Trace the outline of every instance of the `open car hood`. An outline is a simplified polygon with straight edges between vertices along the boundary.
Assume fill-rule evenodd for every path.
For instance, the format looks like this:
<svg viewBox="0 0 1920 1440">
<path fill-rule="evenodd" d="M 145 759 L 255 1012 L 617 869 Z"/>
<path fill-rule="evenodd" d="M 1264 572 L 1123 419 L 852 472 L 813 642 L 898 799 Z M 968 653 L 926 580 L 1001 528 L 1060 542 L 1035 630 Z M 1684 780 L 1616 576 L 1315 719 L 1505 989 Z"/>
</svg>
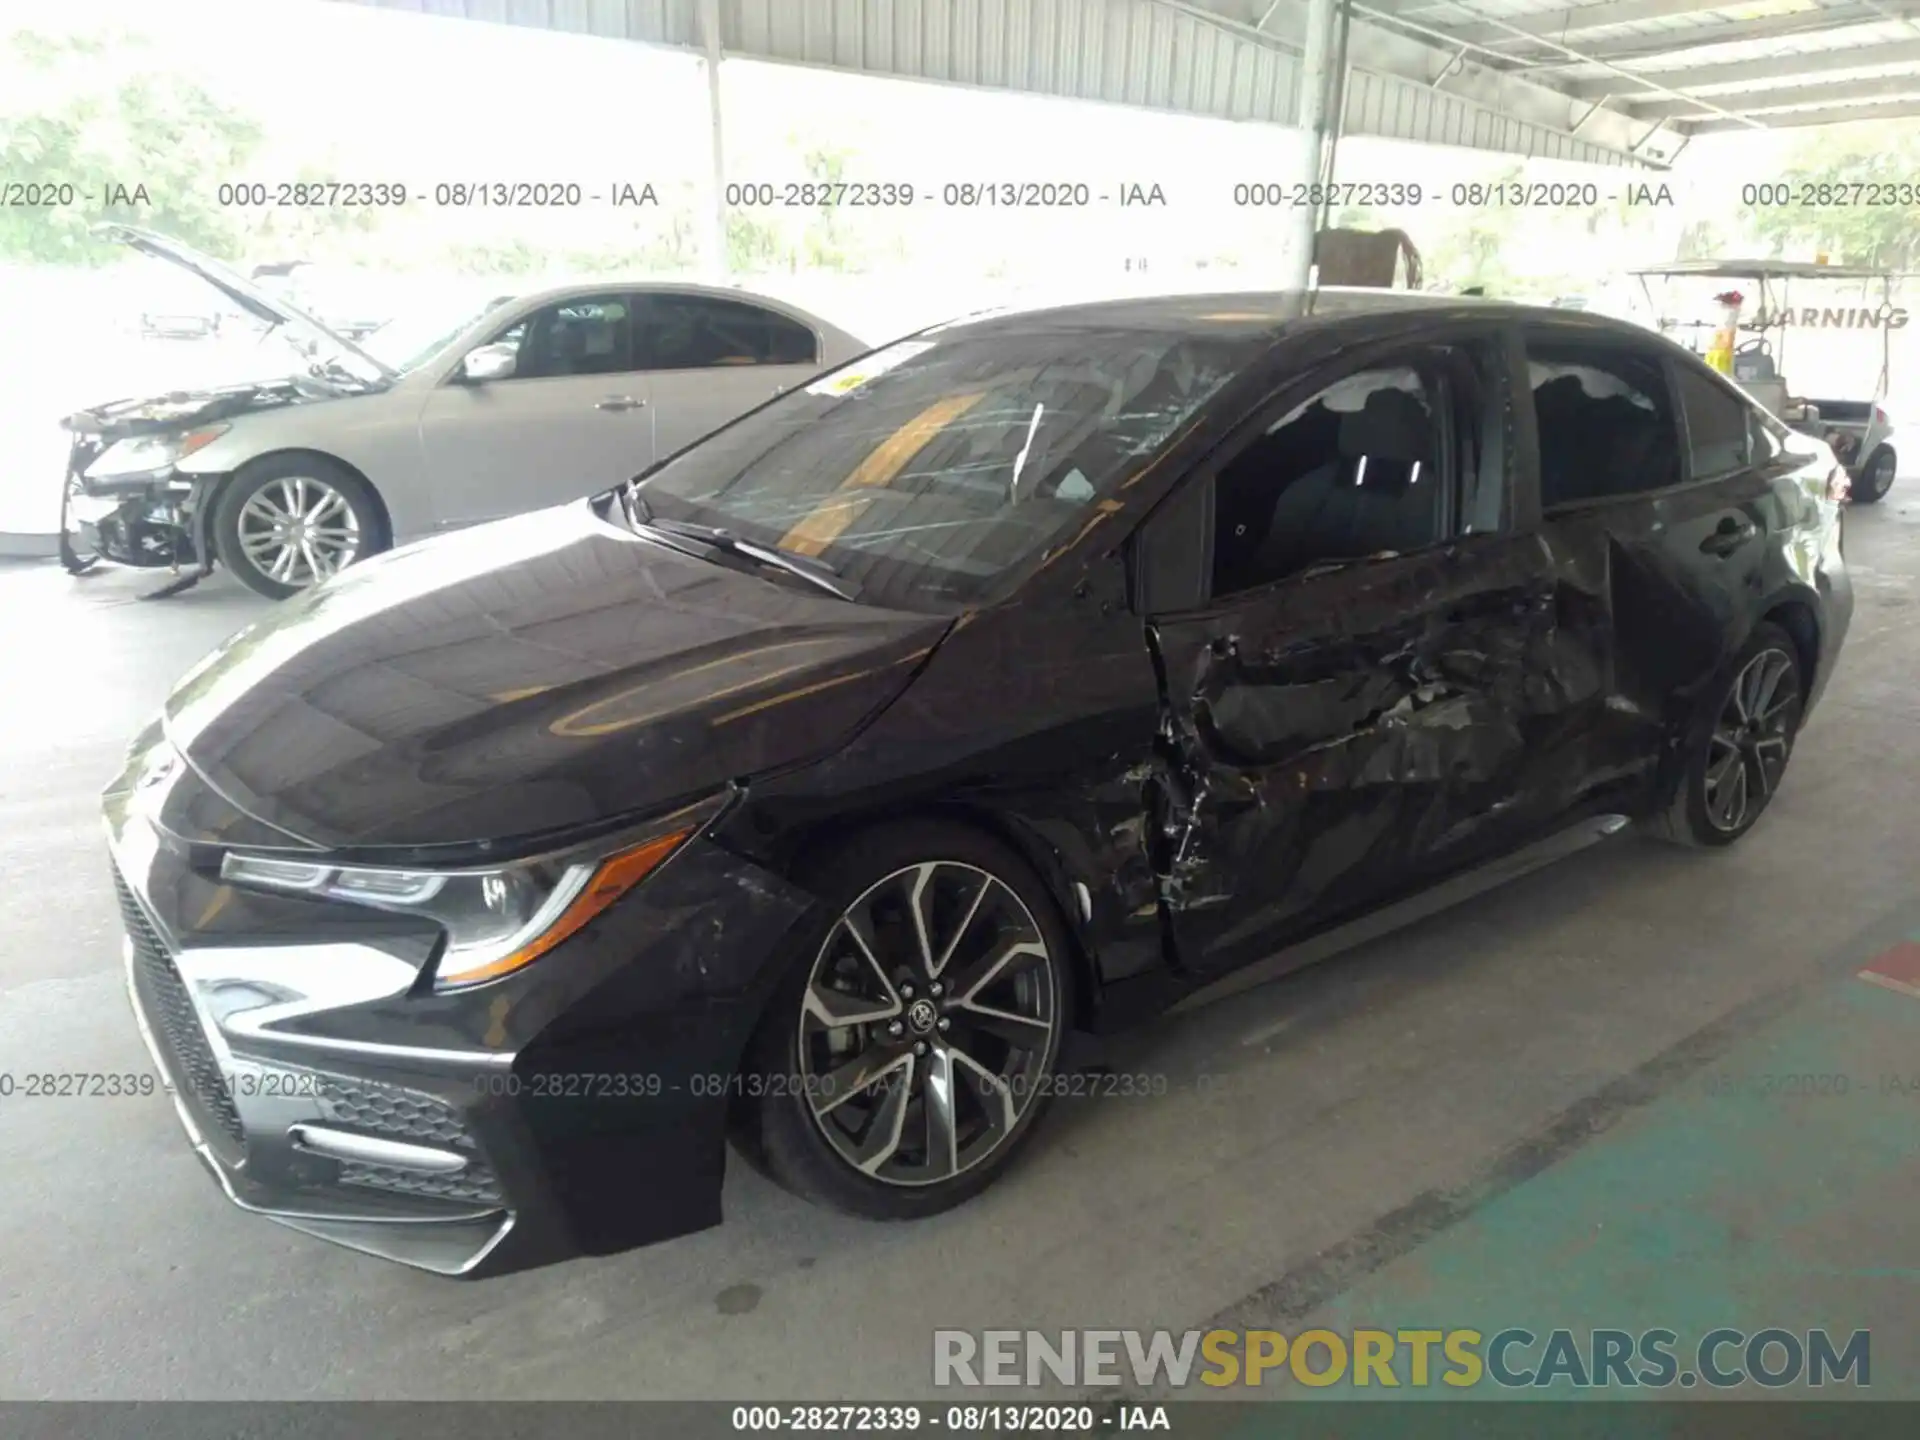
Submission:
<svg viewBox="0 0 1920 1440">
<path fill-rule="evenodd" d="M 283 298 L 267 292 L 218 261 L 164 235 L 134 226 L 106 221 L 93 227 L 95 236 L 122 244 L 184 269 L 219 291 L 246 313 L 269 324 L 291 326 L 333 346 L 386 381 L 395 378 L 398 372 Z"/>
<path fill-rule="evenodd" d="M 340 397 L 324 394 L 315 383 L 286 379 L 224 386 L 211 389 L 171 392 L 160 396 L 123 399 L 95 405 L 66 416 L 60 423 L 68 432 L 110 443 L 128 436 L 183 431 L 240 414 L 278 408 L 307 401 Z"/>
</svg>

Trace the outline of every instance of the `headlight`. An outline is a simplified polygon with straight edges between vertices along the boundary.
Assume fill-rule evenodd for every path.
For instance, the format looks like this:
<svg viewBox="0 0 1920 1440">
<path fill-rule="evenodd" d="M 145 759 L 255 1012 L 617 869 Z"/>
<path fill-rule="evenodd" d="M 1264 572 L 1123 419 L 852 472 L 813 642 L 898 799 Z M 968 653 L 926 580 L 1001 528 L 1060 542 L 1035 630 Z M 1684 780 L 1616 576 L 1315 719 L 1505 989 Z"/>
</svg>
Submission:
<svg viewBox="0 0 1920 1440">
<path fill-rule="evenodd" d="M 227 424 L 200 427 L 184 433 L 160 433 L 128 437 L 114 443 L 96 459 L 86 472 L 87 478 L 108 479 L 160 470 L 174 464 L 209 444 L 231 428 Z"/>
<path fill-rule="evenodd" d="M 675 813 L 638 836 L 625 836 L 617 848 L 588 849 L 482 869 L 407 869 L 337 865 L 231 852 L 222 859 L 220 877 L 235 884 L 344 902 L 427 918 L 440 925 L 448 937 L 434 974 L 437 989 L 457 988 L 494 980 L 526 966 L 571 936 L 647 877 L 717 814 L 723 802 L 717 798 Z"/>
</svg>

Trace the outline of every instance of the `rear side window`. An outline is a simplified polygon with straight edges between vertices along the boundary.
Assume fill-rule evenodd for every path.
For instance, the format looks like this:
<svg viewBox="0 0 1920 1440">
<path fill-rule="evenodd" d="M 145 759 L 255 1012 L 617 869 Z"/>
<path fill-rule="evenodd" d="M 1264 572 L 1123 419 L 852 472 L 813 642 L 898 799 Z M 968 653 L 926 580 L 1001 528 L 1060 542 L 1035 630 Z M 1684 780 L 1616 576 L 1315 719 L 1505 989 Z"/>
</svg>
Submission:
<svg viewBox="0 0 1920 1440">
<path fill-rule="evenodd" d="M 1660 363 L 1648 355 L 1607 347 L 1540 343 L 1528 341 L 1529 374 L 1539 437 L 1542 509 L 1657 491 L 1681 483 L 1680 437 Z"/>
<path fill-rule="evenodd" d="M 1749 408 L 1724 388 L 1686 365 L 1676 365 L 1678 393 L 1686 424 L 1692 478 L 1707 479 L 1732 473 L 1751 463 Z"/>
</svg>

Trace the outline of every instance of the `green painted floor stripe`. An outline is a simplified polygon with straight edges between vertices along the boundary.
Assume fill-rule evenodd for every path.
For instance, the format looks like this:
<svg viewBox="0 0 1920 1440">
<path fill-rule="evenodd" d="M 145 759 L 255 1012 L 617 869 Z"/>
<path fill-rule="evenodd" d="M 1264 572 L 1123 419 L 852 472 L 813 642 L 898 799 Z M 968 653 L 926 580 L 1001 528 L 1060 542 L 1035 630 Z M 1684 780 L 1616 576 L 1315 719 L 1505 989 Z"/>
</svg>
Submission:
<svg viewBox="0 0 1920 1440">
<path fill-rule="evenodd" d="M 1548 1169 L 1505 1192 L 1410 1253 L 1370 1275 L 1318 1312 L 1316 1323 L 1346 1334 L 1356 1327 L 1474 1329 L 1487 1336 L 1516 1325 L 1542 1336 L 1559 1327 L 1585 1338 L 1594 1327 L 1675 1330 L 1679 1368 L 1690 1371 L 1698 1339 L 1714 1328 L 1829 1330 L 1838 1349 L 1855 1329 L 1871 1330 L 1872 1386 L 1829 1389 L 1836 1398 L 1920 1399 L 1920 1022 L 1920 999 L 1853 979 L 1812 991 L 1804 1002 L 1731 1046 L 1718 1060 Z M 1564 1380 L 1543 1389 L 1511 1390 L 1485 1380 L 1470 1388 L 1308 1388 L 1270 1376 L 1260 1394 L 1271 1399 L 1682 1399 L 1709 1394 L 1709 1386 L 1574 1391 Z M 1234 1435 L 1331 1434 L 1291 1408 L 1241 1418 Z M 1695 1433 L 1664 1406 L 1635 1419 L 1634 1434 Z M 1818 1400 L 1824 1393 L 1801 1385 L 1771 1391 L 1749 1384 L 1732 1393 L 1740 1399 Z M 1515 1354 L 1517 1369 L 1538 1363 L 1538 1344 Z M 1411 1433 L 1412 1415 L 1394 1416 L 1391 1434 Z M 1616 1410 L 1597 1433 L 1618 1433 Z M 1557 1415 L 1551 1434 L 1576 1433 Z"/>
</svg>

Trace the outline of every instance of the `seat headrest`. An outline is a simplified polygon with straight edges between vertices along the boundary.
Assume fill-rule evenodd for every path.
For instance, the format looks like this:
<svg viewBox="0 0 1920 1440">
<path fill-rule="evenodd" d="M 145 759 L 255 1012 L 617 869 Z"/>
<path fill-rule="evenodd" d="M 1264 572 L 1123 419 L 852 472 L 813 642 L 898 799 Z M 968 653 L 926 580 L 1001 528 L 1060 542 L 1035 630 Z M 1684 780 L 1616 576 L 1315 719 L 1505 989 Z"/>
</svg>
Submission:
<svg viewBox="0 0 1920 1440">
<path fill-rule="evenodd" d="M 1536 407 L 1543 406 L 1565 405 L 1586 399 L 1585 389 L 1579 377 L 1569 374 L 1562 374 L 1538 386 L 1533 392 Z"/>
<path fill-rule="evenodd" d="M 1396 389 L 1380 389 L 1369 394 L 1362 410 L 1342 415 L 1338 442 L 1340 455 L 1348 459 L 1393 460 L 1408 464 L 1431 462 L 1434 448 L 1432 419 L 1421 401 L 1408 392 Z"/>
</svg>

